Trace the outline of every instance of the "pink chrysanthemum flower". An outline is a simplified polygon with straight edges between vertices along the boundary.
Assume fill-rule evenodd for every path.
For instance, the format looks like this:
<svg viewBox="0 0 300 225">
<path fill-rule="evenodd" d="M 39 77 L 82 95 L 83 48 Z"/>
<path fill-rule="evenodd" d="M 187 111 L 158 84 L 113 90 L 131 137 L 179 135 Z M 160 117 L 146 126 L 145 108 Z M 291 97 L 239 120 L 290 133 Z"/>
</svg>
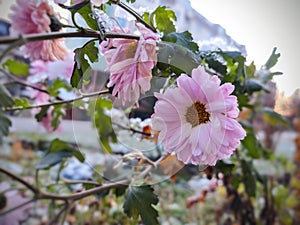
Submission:
<svg viewBox="0 0 300 225">
<path fill-rule="evenodd" d="M 152 69 L 156 64 L 157 60 L 156 47 L 157 36 L 151 31 L 143 27 L 137 26 L 137 27 L 142 34 L 140 40 L 126 39 L 111 39 L 101 43 L 101 51 L 105 56 L 110 72 L 110 80 L 107 87 L 113 87 L 113 96 L 118 95 L 124 105 L 125 102 L 137 102 L 141 93 L 143 94 L 150 89 L 150 83 L 152 76 Z M 125 30 L 126 33 L 132 33 L 128 30 Z M 117 29 L 113 31 L 119 32 L 119 30 Z"/>
<path fill-rule="evenodd" d="M 160 131 L 159 135 L 159 139 L 163 144 L 167 152 L 177 154 L 178 159 L 185 163 L 215 165 L 217 160 L 229 157 L 240 144 L 240 140 L 244 138 L 246 134 L 241 125 L 235 120 L 239 113 L 236 95 L 229 95 L 234 91 L 234 86 L 230 83 L 221 84 L 220 79 L 216 76 L 211 76 L 200 66 L 192 71 L 192 77 L 182 74 L 177 80 L 178 87 L 174 88 L 168 88 L 164 94 L 156 93 L 157 101 L 154 108 L 155 113 L 152 115 L 153 123 L 153 129 Z"/>
<path fill-rule="evenodd" d="M 44 33 L 48 33 L 54 31 L 59 31 L 61 27 L 57 19 L 51 6 L 44 0 L 41 1 L 37 0 L 17 0 L 15 6 L 14 4 L 11 8 L 13 12 L 10 16 L 11 22 L 11 29 L 12 33 L 17 34 L 25 34 Z M 53 61 L 57 59 L 61 59 L 62 60 L 67 53 L 67 49 L 64 44 L 64 39 L 55 39 L 53 40 L 47 40 L 31 42 L 24 45 L 21 49 L 31 60 L 36 60 L 40 59 L 46 61 Z"/>
</svg>

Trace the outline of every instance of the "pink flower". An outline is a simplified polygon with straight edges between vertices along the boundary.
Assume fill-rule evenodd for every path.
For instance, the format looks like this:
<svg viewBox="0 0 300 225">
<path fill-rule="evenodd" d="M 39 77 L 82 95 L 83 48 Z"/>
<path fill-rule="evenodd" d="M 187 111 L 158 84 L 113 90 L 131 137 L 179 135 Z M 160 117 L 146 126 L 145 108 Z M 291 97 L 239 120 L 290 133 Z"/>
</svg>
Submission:
<svg viewBox="0 0 300 225">
<path fill-rule="evenodd" d="M 47 33 L 60 30 L 61 27 L 56 18 L 53 10 L 51 6 L 44 0 L 41 1 L 37 0 L 17 0 L 16 2 L 17 4 L 12 6 L 11 8 L 13 12 L 10 16 L 11 20 L 11 27 L 12 33 L 17 34 L 15 35 L 22 34 Z M 47 40 L 31 42 L 24 45 L 21 49 L 31 60 L 36 60 L 40 59 L 46 61 L 52 61 L 58 59 L 63 59 L 67 51 L 63 39 L 56 39 L 52 40 Z"/>
<path fill-rule="evenodd" d="M 0 193 L 1 203 L 3 203 L 3 199 L 7 203 L 4 205 L 1 204 L 0 213 L 5 212 L 20 205 L 21 205 L 29 200 L 28 198 L 23 198 L 18 191 L 15 190 L 7 191 L 10 187 L 9 183 L 3 182 L 1 183 L 0 184 Z M 6 214 L 0 216 L 0 225 L 18 225 L 27 218 L 25 211 L 27 211 L 33 207 L 32 203 L 23 206 Z M 1 192 L 4 192 L 5 190 L 5 192 L 4 196 L 1 196 Z"/>
<path fill-rule="evenodd" d="M 235 120 L 239 113 L 236 95 L 229 95 L 233 92 L 234 86 L 230 83 L 226 83 L 220 86 L 220 79 L 216 76 L 211 76 L 200 66 L 192 71 L 192 77 L 182 74 L 177 80 L 178 87 L 167 89 L 164 94 L 154 93 L 158 100 L 155 105 L 152 117 L 153 121 L 153 129 L 160 131 L 159 138 L 167 152 L 177 154 L 178 159 L 185 163 L 215 165 L 217 160 L 229 157 L 240 144 L 240 140 L 244 138 L 246 133 L 240 124 Z"/>
<path fill-rule="evenodd" d="M 110 80 L 107 87 L 113 87 L 113 96 L 118 95 L 124 105 L 125 102 L 137 102 L 141 93 L 143 94 L 150 89 L 150 81 L 152 77 L 152 69 L 155 65 L 157 61 L 156 44 L 157 37 L 153 32 L 143 27 L 137 26 L 137 28 L 141 31 L 142 35 L 139 40 L 123 39 L 111 39 L 101 43 L 101 51 L 105 56 L 110 72 Z M 126 33 L 132 33 L 128 30 L 125 30 Z M 119 31 L 118 29 L 113 31 Z"/>
<path fill-rule="evenodd" d="M 109 1 L 107 0 L 91 0 L 91 1 L 94 5 L 99 6 Z M 55 0 L 53 1 L 57 4 L 63 4 L 67 2 L 67 0 Z M 78 4 L 86 0 L 73 0 L 74 5 L 75 4 Z"/>
</svg>

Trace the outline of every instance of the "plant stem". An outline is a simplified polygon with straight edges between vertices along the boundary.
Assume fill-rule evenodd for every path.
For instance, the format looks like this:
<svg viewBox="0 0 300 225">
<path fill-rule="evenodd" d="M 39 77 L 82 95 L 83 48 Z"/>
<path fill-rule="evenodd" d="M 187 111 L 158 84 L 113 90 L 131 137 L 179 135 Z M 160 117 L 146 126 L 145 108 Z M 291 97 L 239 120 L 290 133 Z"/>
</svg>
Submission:
<svg viewBox="0 0 300 225">
<path fill-rule="evenodd" d="M 1 167 L 0 168 L 0 172 L 3 173 L 22 184 L 32 191 L 32 192 L 36 194 L 40 191 L 39 190 L 28 182 L 23 179 L 20 177 Z"/>
<path fill-rule="evenodd" d="M 116 4 L 135 17 L 137 21 L 145 25 L 145 27 L 149 28 L 151 30 L 156 33 L 157 32 L 155 28 L 150 25 L 135 11 L 131 8 L 125 4 L 118 0 L 114 0 L 110 1 L 114 3 L 115 4 Z"/>
<path fill-rule="evenodd" d="M 0 38 L 0 44 L 8 44 L 13 43 L 19 41 L 18 46 L 25 44 L 26 42 L 35 41 L 48 40 L 60 38 L 96 38 L 100 40 L 101 40 L 100 32 L 92 30 L 79 30 L 81 31 L 61 32 L 54 32 L 48 33 L 32 34 L 22 35 L 18 37 L 4 37 Z M 108 32 L 105 34 L 106 38 L 120 38 L 135 39 L 139 40 L 139 36 L 131 34 L 118 33 L 114 32 Z"/>
<path fill-rule="evenodd" d="M 49 94 L 49 92 L 47 90 L 43 89 L 40 88 L 23 80 L 19 78 L 14 76 L 2 69 L 0 69 L 0 73 L 1 72 L 14 81 L 16 82 L 14 83 L 20 84 L 20 85 L 29 87 L 33 89 L 44 93 Z"/>
<path fill-rule="evenodd" d="M 128 183 L 130 182 L 126 179 L 123 180 L 108 184 L 93 188 L 89 189 L 85 191 L 68 195 L 59 195 L 45 192 L 41 192 L 41 195 L 38 197 L 41 199 L 63 200 L 78 200 L 87 197 L 87 196 L 95 194 L 99 192 L 113 188 L 122 186 L 130 184 Z"/>
<path fill-rule="evenodd" d="M 23 207 L 37 200 L 33 198 L 34 199 L 31 199 L 19 205 L 9 209 L 3 212 L 0 212 L 0 217 L 13 211 Z"/>
<path fill-rule="evenodd" d="M 7 112 L 13 111 L 20 110 L 25 110 L 29 109 L 45 107 L 50 106 L 56 105 L 67 104 L 80 100 L 85 99 L 83 98 L 93 97 L 98 95 L 107 94 L 111 92 L 108 90 L 103 90 L 98 92 L 94 92 L 91 94 L 87 94 L 83 96 L 80 96 L 80 97 L 68 100 L 64 100 L 60 101 L 52 102 L 44 104 L 28 106 L 29 107 L 25 107 L 7 108 L 3 110 Z"/>
</svg>

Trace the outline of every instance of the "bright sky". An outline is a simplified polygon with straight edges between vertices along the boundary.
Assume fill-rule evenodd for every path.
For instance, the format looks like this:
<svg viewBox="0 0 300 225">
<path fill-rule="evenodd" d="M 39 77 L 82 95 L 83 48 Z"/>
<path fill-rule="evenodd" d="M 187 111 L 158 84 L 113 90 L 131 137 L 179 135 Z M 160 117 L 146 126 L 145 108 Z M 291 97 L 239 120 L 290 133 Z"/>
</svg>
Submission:
<svg viewBox="0 0 300 225">
<path fill-rule="evenodd" d="M 300 66 L 300 0 L 210 0 L 190 0 L 193 7 L 201 14 L 213 23 L 220 24 L 233 39 L 239 43 L 245 45 L 248 54 L 247 59 L 247 63 L 254 61 L 258 68 L 265 63 L 271 53 L 273 48 L 277 46 L 277 52 L 282 54 L 277 65 L 273 68 L 273 72 L 280 71 L 285 74 L 275 78 L 280 91 L 284 91 L 286 96 L 291 95 L 296 88 L 300 88 L 300 75 L 298 71 L 298 66 Z"/>
</svg>

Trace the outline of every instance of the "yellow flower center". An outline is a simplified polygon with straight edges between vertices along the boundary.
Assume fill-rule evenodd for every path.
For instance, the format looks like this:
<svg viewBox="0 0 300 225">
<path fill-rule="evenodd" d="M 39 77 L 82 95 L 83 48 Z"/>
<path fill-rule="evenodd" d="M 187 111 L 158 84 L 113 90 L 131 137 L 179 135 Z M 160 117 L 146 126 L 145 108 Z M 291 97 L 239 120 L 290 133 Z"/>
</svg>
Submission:
<svg viewBox="0 0 300 225">
<path fill-rule="evenodd" d="M 134 58 L 137 48 L 138 44 L 138 41 L 134 41 L 131 43 L 129 43 L 126 49 L 125 54 L 126 58 Z"/>
<path fill-rule="evenodd" d="M 206 111 L 206 107 L 205 104 L 199 102 L 199 101 L 195 101 L 194 104 L 187 108 L 186 115 L 185 113 L 186 121 L 188 122 L 193 126 L 191 127 L 195 127 L 201 124 L 205 124 L 209 122 L 210 114 Z"/>
</svg>

